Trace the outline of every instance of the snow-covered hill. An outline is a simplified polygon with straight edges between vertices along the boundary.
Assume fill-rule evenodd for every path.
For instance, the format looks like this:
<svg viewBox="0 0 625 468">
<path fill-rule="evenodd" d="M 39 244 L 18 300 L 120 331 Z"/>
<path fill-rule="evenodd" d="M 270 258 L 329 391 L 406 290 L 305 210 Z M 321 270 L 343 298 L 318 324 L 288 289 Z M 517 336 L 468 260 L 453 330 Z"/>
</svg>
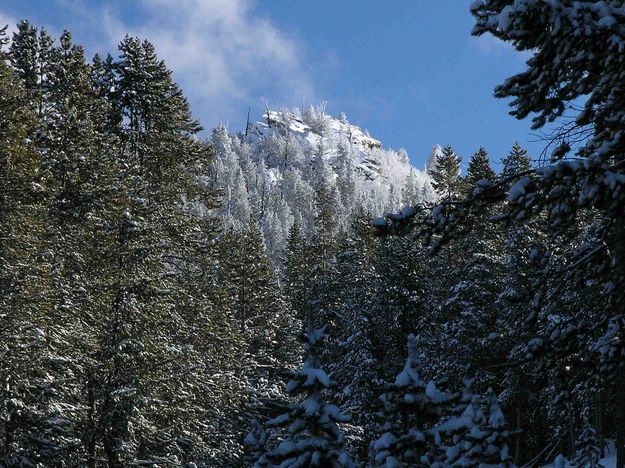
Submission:
<svg viewBox="0 0 625 468">
<path fill-rule="evenodd" d="M 362 212 L 375 216 L 426 200 L 435 197 L 427 173 L 412 166 L 405 150 L 397 151 L 385 148 L 381 142 L 359 127 L 349 122 L 344 113 L 337 117 L 328 116 L 322 106 L 310 108 L 302 114 L 299 110 L 267 110 L 260 121 L 248 125 L 245 132 L 233 135 L 222 125 L 213 131 L 212 140 L 216 153 L 212 177 L 214 185 L 223 195 L 220 211 L 226 225 L 235 229 L 243 229 L 251 220 L 260 223 L 269 252 L 277 259 L 285 244 L 290 228 L 296 221 L 308 236 L 314 235 L 319 194 L 322 189 L 327 193 L 338 230 L 348 230 L 355 213 Z"/>
<path fill-rule="evenodd" d="M 410 163 L 407 153 L 403 149 L 398 151 L 383 149 L 381 141 L 372 137 L 368 131 L 362 131 L 360 127 L 349 122 L 344 113 L 334 118 L 325 113 L 322 107 L 311 108 L 302 115 L 300 111 L 268 110 L 263 116 L 264 120 L 256 123 L 248 139 L 252 143 L 261 139 L 266 139 L 277 135 L 283 138 L 293 138 L 305 154 L 316 155 L 321 146 L 323 150 L 323 156 L 332 164 L 338 159 L 340 146 L 348 148 L 355 167 L 361 179 L 375 181 L 379 184 L 403 184 L 407 178 L 413 178 L 418 185 L 423 186 L 429 179 L 425 172 L 414 168 Z"/>
</svg>

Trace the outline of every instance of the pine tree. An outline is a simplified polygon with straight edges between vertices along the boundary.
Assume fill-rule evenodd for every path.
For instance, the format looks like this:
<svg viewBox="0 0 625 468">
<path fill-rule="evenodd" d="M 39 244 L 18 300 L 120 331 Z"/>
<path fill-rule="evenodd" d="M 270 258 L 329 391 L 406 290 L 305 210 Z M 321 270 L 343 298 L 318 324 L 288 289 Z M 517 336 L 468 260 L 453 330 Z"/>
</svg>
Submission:
<svg viewBox="0 0 625 468">
<path fill-rule="evenodd" d="M 57 459 L 58 441 L 49 441 L 55 434 L 55 427 L 49 423 L 50 412 L 48 405 L 54 396 L 47 373 L 49 361 L 44 360 L 49 355 L 46 334 L 50 322 L 47 315 L 55 309 L 52 299 L 53 288 L 50 280 L 52 265 L 46 244 L 43 240 L 46 227 L 48 200 L 45 177 L 41 173 L 42 159 L 30 138 L 37 129 L 36 109 L 18 74 L 9 68 L 5 62 L 0 62 L 0 225 L 2 240 L 0 258 L 1 309 L 0 320 L 0 378 L 3 383 L 0 389 L 0 464 L 8 466 L 26 466 Z"/>
<path fill-rule="evenodd" d="M 266 451 L 267 453 L 268 434 L 255 418 L 250 424 L 251 428 L 249 433 L 245 437 L 244 442 L 248 448 L 246 456 L 246 460 L 250 465 L 265 466 L 264 462 Z"/>
<path fill-rule="evenodd" d="M 286 427 L 287 431 L 281 439 L 276 447 L 261 457 L 255 466 L 283 467 L 292 466 L 347 467 L 355 466 L 345 448 L 344 435 L 337 424 L 350 421 L 336 406 L 326 401 L 324 391 L 333 387 L 334 383 L 319 365 L 319 357 L 325 333 L 323 329 L 316 329 L 303 336 L 306 355 L 303 367 L 294 376 L 287 386 L 286 392 L 294 396 L 303 395 L 305 400 L 290 405 L 287 412 L 267 422 L 266 426 L 270 428 Z"/>
<path fill-rule="evenodd" d="M 115 67 L 114 60 L 111 54 L 108 54 L 104 60 L 99 54 L 95 54 L 91 67 L 92 75 L 92 80 L 95 86 L 96 91 L 100 97 L 106 101 L 108 106 L 106 132 L 110 135 L 118 134 L 118 129 L 120 128 L 122 120 L 122 111 L 117 99 L 117 78 L 115 74 Z"/>
<path fill-rule="evenodd" d="M 266 254 L 261 232 L 254 223 L 250 223 L 245 231 L 238 233 L 231 231 L 225 234 L 221 241 L 223 250 L 222 275 L 231 292 L 231 302 L 236 310 L 241 333 L 246 333 L 249 328 L 259 328 L 259 323 L 266 324 L 271 316 L 274 320 L 279 313 L 278 308 L 285 306 L 276 296 L 279 288 L 270 262 Z M 252 334 L 258 338 L 259 333 L 269 333 L 268 327 L 264 326 Z"/>
<path fill-rule="evenodd" d="M 213 132 L 211 141 L 215 149 L 215 159 L 213 166 L 215 181 L 214 188 L 222 194 L 219 210 L 226 227 L 240 231 L 245 229 L 249 224 L 252 216 L 252 212 L 249 201 L 248 189 L 245 182 L 245 178 L 241 169 L 238 157 L 232 147 L 232 142 L 225 126 L 221 123 Z"/>
<path fill-rule="evenodd" d="M 10 40 L 7 36 L 8 25 L 3 26 L 5 27 L 0 28 L 0 58 L 4 61 L 8 60 L 7 52 L 4 47 L 10 42 Z"/>
<path fill-rule="evenodd" d="M 401 202 L 403 206 L 414 206 L 419 202 L 423 201 L 421 191 L 416 179 L 415 173 L 414 169 L 411 169 L 410 174 L 406 178 L 404 184 L 402 188 L 402 202 Z"/>
<path fill-rule="evenodd" d="M 406 465 L 422 467 L 429 466 L 436 461 L 438 438 L 431 430 L 436 424 L 455 397 L 441 393 L 432 380 L 426 384 L 421 378 L 422 367 L 417 348 L 417 338 L 411 334 L 408 338 L 408 356 L 403 370 L 397 376 L 394 383 L 387 386 L 387 391 L 382 398 L 385 406 L 386 421 L 383 427 L 384 433 L 370 445 L 370 460 L 373 466 L 399 466 Z"/>
<path fill-rule="evenodd" d="M 427 172 L 432 178 L 432 185 L 434 189 L 441 198 L 448 199 L 452 199 L 460 195 L 462 187 L 462 179 L 460 173 L 461 158 L 457 155 L 451 146 L 446 146 L 441 153 L 436 155 L 436 166 Z"/>
<path fill-rule="evenodd" d="M 495 181 L 496 175 L 489 162 L 488 154 L 482 146 L 469 160 L 467 172 L 467 181 L 470 187 L 474 187 L 477 186 L 478 182 L 482 180 L 487 180 L 493 182 Z"/>
<path fill-rule="evenodd" d="M 597 433 L 585 416 L 583 420 L 584 426 L 583 430 L 576 441 L 575 448 L 576 451 L 575 456 L 571 463 L 572 466 L 578 468 L 584 467 L 597 468 L 602 467 L 600 460 L 602 457 L 602 451 L 598 441 Z"/>
<path fill-rule="evenodd" d="M 122 466 L 137 459 L 178 460 L 191 456 L 190 433 L 195 441 L 202 436 L 197 429 L 200 410 L 187 403 L 184 388 L 203 395 L 206 377 L 197 363 L 195 350 L 189 348 L 197 331 L 196 324 L 186 317 L 179 279 L 179 264 L 171 259 L 184 257 L 184 247 L 195 234 L 194 222 L 184 208 L 181 196 L 191 175 L 185 168 L 192 168 L 196 161 L 209 157 L 206 146 L 192 137 L 200 128 L 191 117 L 188 105 L 164 64 L 156 58 L 153 47 L 148 43 L 126 37 L 120 46 L 121 60 L 115 65 L 118 106 L 126 117 L 117 132 L 121 141 L 117 182 L 121 185 L 110 205 L 112 212 L 108 232 L 113 234 L 106 244 L 107 269 L 102 287 L 110 296 L 109 306 L 103 311 L 99 347 L 101 351 L 96 354 L 98 372 L 94 376 L 94 444 L 97 451 L 101 449 L 110 466 Z"/>
<path fill-rule="evenodd" d="M 366 458 L 369 441 L 374 430 L 375 422 L 373 416 L 378 395 L 375 388 L 381 386 L 383 382 L 380 378 L 380 365 L 373 353 L 375 343 L 373 330 L 375 323 L 374 297 L 377 278 L 374 269 L 375 241 L 369 224 L 370 216 L 360 211 L 352 224 L 352 233 L 342 242 L 336 261 L 336 279 L 339 284 L 334 288 L 337 292 L 336 307 L 336 314 L 339 318 L 334 336 L 329 340 L 324 358 L 328 363 L 328 368 L 342 390 L 336 396 L 342 410 L 352 416 L 351 431 L 347 432 L 353 450 L 361 458 Z"/>
<path fill-rule="evenodd" d="M 523 149 L 516 141 L 510 152 L 503 161 L 503 167 L 501 176 L 504 178 L 508 178 L 528 171 L 531 167 L 531 161 L 527 154 L 527 150 Z"/>
<path fill-rule="evenodd" d="M 483 410 L 481 398 L 477 395 L 473 395 L 467 407 L 459 417 L 453 416 L 435 428 L 441 432 L 454 433 L 451 445 L 445 448 L 445 463 L 454 466 L 511 466 L 507 441 L 510 435 L 506 428 L 504 418 L 493 390 L 489 388 L 486 398 L 488 406 L 488 414 Z"/>
<path fill-rule="evenodd" d="M 285 261 L 286 292 L 291 302 L 291 306 L 304 327 L 309 314 L 308 307 L 310 288 L 309 282 L 310 276 L 308 260 L 307 256 L 308 248 L 299 224 L 297 220 L 291 227 L 287 241 Z"/>
<path fill-rule="evenodd" d="M 48 86 L 48 76 L 52 60 L 51 56 L 53 41 L 44 28 L 38 30 L 25 19 L 18 24 L 18 30 L 14 35 L 8 54 L 10 63 L 21 80 L 28 94 L 30 104 L 36 111 L 39 124 L 30 137 L 38 143 L 41 137 L 45 135 L 46 118 L 50 115 L 46 105 L 46 101 Z"/>
<path fill-rule="evenodd" d="M 337 156 L 336 160 L 337 170 L 337 186 L 340 196 L 341 205 L 344 211 L 341 216 L 346 217 L 352 214 L 355 208 L 356 200 L 356 184 L 355 177 L 356 177 L 353 158 L 348 145 L 342 142 L 337 145 Z"/>
</svg>

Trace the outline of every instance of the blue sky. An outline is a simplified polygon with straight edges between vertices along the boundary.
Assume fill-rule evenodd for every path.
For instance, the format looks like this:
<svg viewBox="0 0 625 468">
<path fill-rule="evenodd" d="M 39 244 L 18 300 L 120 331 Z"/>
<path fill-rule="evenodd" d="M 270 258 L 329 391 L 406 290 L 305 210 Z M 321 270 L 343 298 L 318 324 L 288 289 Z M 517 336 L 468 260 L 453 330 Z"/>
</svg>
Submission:
<svg viewBox="0 0 625 468">
<path fill-rule="evenodd" d="M 530 131 L 530 121 L 519 121 L 508 115 L 507 103 L 493 98 L 493 88 L 508 76 L 523 69 L 525 57 L 491 37 L 475 38 L 470 36 L 472 21 L 467 2 L 431 0 L 394 0 L 390 2 L 375 0 L 133 0 L 4 0 L 0 6 L 0 23 L 6 23 L 28 18 L 58 35 L 65 27 L 71 30 L 76 41 L 85 45 L 90 56 L 97 51 L 116 53 L 117 42 L 126 32 L 146 38 L 153 42 L 190 99 L 193 111 L 209 129 L 223 120 L 234 131 L 243 128 L 248 104 L 258 116 L 263 110 L 262 96 L 273 106 L 300 107 L 303 98 L 307 104 L 328 101 L 327 109 L 332 115 L 344 111 L 352 123 L 367 129 L 387 147 L 406 148 L 416 166 L 422 167 L 433 144 L 452 144 L 466 160 L 481 144 L 487 148 L 493 162 L 498 163 L 517 139 L 537 159 L 543 146 Z"/>
</svg>

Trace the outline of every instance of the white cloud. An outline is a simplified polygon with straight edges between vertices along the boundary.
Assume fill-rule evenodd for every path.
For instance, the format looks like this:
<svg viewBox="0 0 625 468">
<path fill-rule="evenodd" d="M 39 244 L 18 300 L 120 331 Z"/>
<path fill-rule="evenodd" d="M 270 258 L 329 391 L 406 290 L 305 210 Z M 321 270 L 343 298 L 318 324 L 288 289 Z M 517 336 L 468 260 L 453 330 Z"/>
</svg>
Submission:
<svg viewBox="0 0 625 468">
<path fill-rule="evenodd" d="M 233 130 L 237 130 L 244 125 L 248 104 L 255 102 L 255 111 L 261 112 L 260 97 L 265 95 L 272 106 L 297 106 L 304 97 L 308 103 L 318 100 L 306 61 L 305 47 L 263 14 L 262 5 L 254 0 L 138 0 L 134 3 L 123 0 L 108 0 L 104 2 L 81 0 L 54 0 L 59 17 L 49 18 L 50 24 L 38 24 L 53 32 L 67 27 L 72 31 L 75 42 L 85 45 L 89 56 L 96 52 L 117 54 L 117 46 L 125 34 L 147 39 L 155 45 L 157 53 L 166 63 L 190 100 L 194 114 L 199 117 L 205 127 L 209 129 L 221 121 L 232 123 Z M 16 24 L 14 19 L 0 11 L 0 23 Z"/>
<path fill-rule="evenodd" d="M 8 37 L 11 37 L 13 32 L 15 32 L 17 29 L 16 25 L 17 23 L 16 19 L 9 15 L 1 11 L 0 12 L 0 28 L 2 28 L 7 25 L 8 25 L 7 34 L 8 32 Z"/>
<path fill-rule="evenodd" d="M 528 52 L 518 52 L 511 43 L 503 41 L 490 34 L 484 34 L 477 37 L 471 37 L 471 43 L 481 54 L 499 56 L 508 54 L 509 55 L 513 54 L 523 61 L 527 60 L 532 54 Z"/>
<path fill-rule="evenodd" d="M 193 108 L 208 128 L 221 121 L 233 120 L 239 125 L 246 112 L 248 103 L 266 94 L 273 105 L 296 105 L 304 97 L 309 101 L 316 98 L 313 85 L 305 67 L 303 47 L 264 16 L 259 15 L 252 0 L 140 0 L 142 11 L 140 24 L 130 25 L 111 8 L 104 9 L 101 18 L 110 45 L 118 42 L 127 33 L 148 39 L 155 45 L 157 52 L 174 72 L 175 77 L 182 83 L 185 93 L 190 96 Z"/>
</svg>

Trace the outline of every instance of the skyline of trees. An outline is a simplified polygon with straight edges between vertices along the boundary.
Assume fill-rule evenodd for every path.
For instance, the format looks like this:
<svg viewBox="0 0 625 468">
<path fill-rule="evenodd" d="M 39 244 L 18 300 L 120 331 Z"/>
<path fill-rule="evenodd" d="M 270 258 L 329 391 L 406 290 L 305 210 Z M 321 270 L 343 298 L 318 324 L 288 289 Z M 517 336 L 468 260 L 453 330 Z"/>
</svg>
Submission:
<svg viewBox="0 0 625 468">
<path fill-rule="evenodd" d="M 342 116 L 333 120 L 321 105 L 301 112 L 268 110 L 266 121 L 233 135 L 221 124 L 205 138 L 173 76 L 150 42 L 127 36 L 120 41 L 118 57 L 96 56 L 90 64 L 67 30 L 57 40 L 24 20 L 11 40 L 0 32 L 0 398 L 0 466 L 291 466 L 432 466 L 521 465 L 548 451 L 562 453 L 580 465 L 597 462 L 606 439 L 615 439 L 621 460 L 625 414 L 621 398 L 622 334 L 622 158 L 611 143 L 612 102 L 600 88 L 594 98 L 605 107 L 580 114 L 580 125 L 597 127 L 593 139 L 576 154 L 585 164 L 563 156 L 572 149 L 564 131 L 550 163 L 539 165 L 515 142 L 495 172 L 485 148 L 479 148 L 464 164 L 451 145 L 433 151 L 424 173 L 413 168 L 405 152 L 385 149 Z M 545 61 L 527 65 L 544 73 L 519 75 L 496 92 L 518 97 L 517 112 L 542 111 L 538 126 L 561 108 L 547 99 L 536 103 L 530 91 L 544 79 L 557 88 L 562 78 Z M 493 0 L 476 5 L 477 33 L 486 32 L 507 3 Z M 539 55 L 550 45 L 536 42 L 535 26 L 520 9 L 513 13 Z M 592 21 L 587 27 L 604 34 Z"/>
</svg>

